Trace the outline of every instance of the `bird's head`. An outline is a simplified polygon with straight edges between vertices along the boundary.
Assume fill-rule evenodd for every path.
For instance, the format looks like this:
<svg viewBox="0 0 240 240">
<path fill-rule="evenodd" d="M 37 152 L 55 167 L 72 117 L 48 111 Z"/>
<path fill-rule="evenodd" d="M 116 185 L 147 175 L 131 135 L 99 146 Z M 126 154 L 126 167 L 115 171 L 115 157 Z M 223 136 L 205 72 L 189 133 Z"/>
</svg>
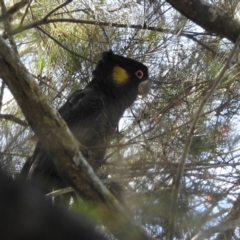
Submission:
<svg viewBox="0 0 240 240">
<path fill-rule="evenodd" d="M 107 52 L 103 52 L 102 58 L 98 63 L 96 68 L 93 73 L 94 77 L 100 82 L 110 87 L 115 90 L 124 91 L 128 89 L 134 88 L 139 90 L 141 94 L 146 94 L 146 86 L 149 88 L 145 81 L 148 79 L 148 67 L 143 64 L 133 59 L 114 54 L 111 50 Z"/>
</svg>

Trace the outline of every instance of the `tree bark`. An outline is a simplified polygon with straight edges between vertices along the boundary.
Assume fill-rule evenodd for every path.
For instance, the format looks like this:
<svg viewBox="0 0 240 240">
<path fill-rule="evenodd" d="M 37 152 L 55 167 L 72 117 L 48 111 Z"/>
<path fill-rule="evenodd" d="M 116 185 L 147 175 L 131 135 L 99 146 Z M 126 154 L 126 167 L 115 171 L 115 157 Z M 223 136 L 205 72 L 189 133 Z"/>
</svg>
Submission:
<svg viewBox="0 0 240 240">
<path fill-rule="evenodd" d="M 203 28 L 211 33 L 214 33 L 220 37 L 224 37 L 231 41 L 235 43 L 240 33 L 240 22 L 235 19 L 222 10 L 210 4 L 203 0 L 167 0 L 168 3 L 172 5 L 175 9 L 192 21 Z"/>
</svg>

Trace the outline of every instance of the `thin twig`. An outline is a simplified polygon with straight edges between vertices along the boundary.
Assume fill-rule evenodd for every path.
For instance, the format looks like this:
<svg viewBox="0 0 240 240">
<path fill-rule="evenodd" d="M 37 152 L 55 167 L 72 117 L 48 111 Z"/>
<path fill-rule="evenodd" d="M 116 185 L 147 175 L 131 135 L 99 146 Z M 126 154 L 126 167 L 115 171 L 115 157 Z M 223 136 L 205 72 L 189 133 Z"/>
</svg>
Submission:
<svg viewBox="0 0 240 240">
<path fill-rule="evenodd" d="M 16 34 L 24 31 L 30 29 L 35 28 L 41 25 L 45 25 L 51 23 L 55 23 L 59 22 L 61 23 L 65 22 L 76 23 L 93 25 L 106 26 L 122 28 L 139 29 L 153 31 L 170 34 L 172 34 L 176 35 L 177 30 L 163 29 L 165 28 L 147 26 L 143 25 L 136 25 L 134 24 L 130 25 L 126 24 L 122 24 L 107 22 L 95 21 L 79 19 L 70 19 L 66 18 L 52 19 L 45 19 L 45 17 L 43 17 L 43 18 L 39 20 L 24 26 L 21 25 L 13 30 L 13 34 Z M 206 33 L 192 33 L 192 35 L 189 33 L 184 31 L 179 35 L 190 39 L 194 41 L 198 41 L 195 38 L 193 39 L 194 36 L 199 35 L 206 35 Z M 3 34 L 3 38 L 7 39 L 7 36 Z M 212 49 L 211 52 L 213 51 Z"/>
<path fill-rule="evenodd" d="M 2 80 L 2 83 L 0 91 L 0 114 L 2 110 L 3 101 L 3 97 L 4 93 L 5 84 Z"/>
<path fill-rule="evenodd" d="M 71 187 L 66 187 L 66 188 L 55 190 L 57 191 L 53 191 L 45 195 L 47 198 L 54 197 L 68 193 L 72 192 L 76 192 L 74 191 L 76 190 Z M 116 179 L 110 179 L 112 178 L 108 179 L 101 180 L 101 182 L 105 184 L 108 183 L 109 183 L 115 180 Z"/>
<path fill-rule="evenodd" d="M 49 197 L 54 197 L 65 194 L 70 192 L 74 192 L 75 191 L 72 187 L 68 187 L 66 188 L 57 190 L 50 193 L 46 194 L 46 197 L 51 198 Z"/>
<path fill-rule="evenodd" d="M 22 18 L 20 22 L 20 26 L 22 26 L 24 20 L 27 14 L 28 10 L 29 9 L 31 4 L 33 0 L 31 0 L 29 1 L 24 13 Z"/>
<path fill-rule="evenodd" d="M 63 44 L 53 37 L 48 33 L 46 31 L 39 27 L 35 27 L 46 35 L 56 43 L 64 49 L 72 54 L 76 55 L 76 56 L 92 63 L 94 62 L 92 60 L 87 58 L 83 56 L 78 54 L 75 52 L 71 50 L 65 46 Z"/>
<path fill-rule="evenodd" d="M 189 34 L 186 34 L 186 36 L 184 36 L 192 40 L 200 45 L 204 48 L 209 51 L 214 55 L 215 55 L 218 53 L 215 51 L 211 48 L 205 44 L 200 41 L 201 40 L 196 39 L 193 35 Z"/>
<path fill-rule="evenodd" d="M 175 182 L 172 189 L 171 207 L 170 218 L 169 217 L 168 239 L 171 240 L 174 238 L 175 220 L 176 219 L 177 205 L 178 196 L 180 189 L 181 181 L 183 174 L 185 166 L 185 164 L 194 133 L 197 124 L 203 109 L 206 103 L 207 103 L 219 84 L 224 76 L 224 75 L 228 69 L 234 55 L 238 49 L 239 47 L 240 40 L 240 36 L 239 36 L 232 50 L 229 55 L 229 57 L 225 65 L 222 69 L 215 81 L 214 81 L 212 86 L 208 93 L 206 94 L 202 100 L 198 109 L 195 114 L 191 128 L 186 141 L 182 157 L 181 158 L 178 169 Z"/>
<path fill-rule="evenodd" d="M 27 122 L 22 120 L 18 118 L 13 115 L 9 114 L 0 114 L 0 119 L 4 119 L 12 121 L 22 126 L 26 127 L 28 126 Z"/>
<path fill-rule="evenodd" d="M 72 2 L 74 0 L 66 0 L 66 1 L 55 8 L 45 15 L 43 19 L 41 20 L 48 20 L 46 19 L 50 16 L 55 12 L 66 5 Z"/>
</svg>

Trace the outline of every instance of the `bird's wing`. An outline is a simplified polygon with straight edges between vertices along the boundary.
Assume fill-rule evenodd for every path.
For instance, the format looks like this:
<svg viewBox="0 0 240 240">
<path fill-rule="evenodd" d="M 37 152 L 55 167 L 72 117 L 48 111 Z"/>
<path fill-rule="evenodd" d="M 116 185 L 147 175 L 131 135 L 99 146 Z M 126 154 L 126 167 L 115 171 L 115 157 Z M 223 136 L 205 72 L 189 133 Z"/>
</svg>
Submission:
<svg viewBox="0 0 240 240">
<path fill-rule="evenodd" d="M 104 103 L 103 96 L 101 96 L 101 93 L 91 89 L 80 90 L 75 92 L 69 97 L 67 101 L 59 110 L 59 112 L 76 138 L 81 142 L 85 138 L 84 134 L 91 128 L 92 128 L 101 116 L 104 109 Z"/>
<path fill-rule="evenodd" d="M 101 115 L 104 105 L 101 94 L 91 89 L 83 89 L 75 92 L 69 97 L 67 101 L 63 106 L 59 108 L 59 112 L 77 139 L 81 142 L 81 139 L 88 130 Z M 54 179 L 58 179 L 59 177 L 57 172 L 51 159 L 47 154 L 47 152 L 40 142 L 38 142 L 32 157 L 28 159 L 24 166 L 25 172 L 25 177 L 28 170 L 27 178 L 31 180 L 34 184 L 43 186 L 45 190 L 47 185 Z"/>
</svg>

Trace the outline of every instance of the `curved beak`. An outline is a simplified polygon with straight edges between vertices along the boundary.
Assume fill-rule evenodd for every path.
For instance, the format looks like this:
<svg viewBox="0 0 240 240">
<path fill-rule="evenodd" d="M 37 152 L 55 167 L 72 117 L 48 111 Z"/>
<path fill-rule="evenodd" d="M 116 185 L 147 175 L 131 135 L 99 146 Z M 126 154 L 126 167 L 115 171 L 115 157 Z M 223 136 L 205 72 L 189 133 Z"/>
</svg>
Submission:
<svg viewBox="0 0 240 240">
<path fill-rule="evenodd" d="M 148 93 L 150 89 L 150 81 L 148 80 L 146 80 L 142 82 L 139 84 L 138 90 L 139 94 L 140 94 L 145 97 Z"/>
</svg>

